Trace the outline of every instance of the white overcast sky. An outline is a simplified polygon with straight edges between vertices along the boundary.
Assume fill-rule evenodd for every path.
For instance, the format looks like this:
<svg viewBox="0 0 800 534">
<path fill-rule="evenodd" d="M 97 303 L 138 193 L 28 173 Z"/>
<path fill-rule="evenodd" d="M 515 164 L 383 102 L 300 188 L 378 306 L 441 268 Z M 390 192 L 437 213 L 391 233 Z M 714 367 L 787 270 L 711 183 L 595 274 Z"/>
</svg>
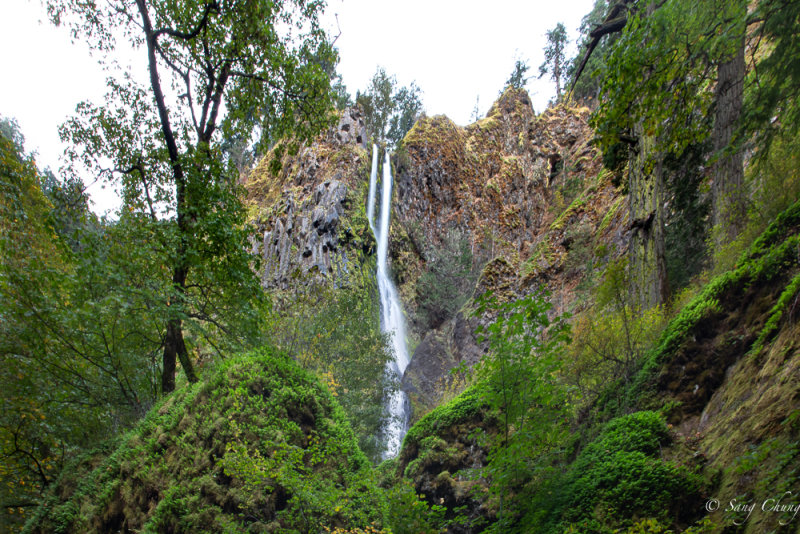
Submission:
<svg viewBox="0 0 800 534">
<path fill-rule="evenodd" d="M 548 80 L 535 78 L 542 62 L 546 31 L 562 21 L 570 39 L 569 55 L 573 54 L 580 20 L 592 7 L 594 0 L 328 0 L 326 25 L 333 36 L 341 32 L 337 44 L 341 57 L 338 69 L 351 95 L 366 86 L 379 65 L 405 86 L 415 81 L 422 91 L 425 110 L 429 115 L 444 114 L 463 126 L 469 122 L 478 97 L 481 116 L 485 114 L 513 70 L 515 59 L 527 60 L 533 77 L 527 87 L 537 112 L 542 111 L 555 93 L 555 85 Z M 38 0 L 0 0 L 0 72 L 4 73 L 0 87 L 0 115 L 16 118 L 26 139 L 26 149 L 38 153 L 37 162 L 40 168 L 50 167 L 57 172 L 64 147 L 58 138 L 57 127 L 75 111 L 76 104 L 83 100 L 103 101 L 105 75 L 82 43 L 71 43 L 67 30 L 50 26 Z M 113 196 L 95 186 L 90 189 L 97 212 L 113 205 Z"/>
</svg>

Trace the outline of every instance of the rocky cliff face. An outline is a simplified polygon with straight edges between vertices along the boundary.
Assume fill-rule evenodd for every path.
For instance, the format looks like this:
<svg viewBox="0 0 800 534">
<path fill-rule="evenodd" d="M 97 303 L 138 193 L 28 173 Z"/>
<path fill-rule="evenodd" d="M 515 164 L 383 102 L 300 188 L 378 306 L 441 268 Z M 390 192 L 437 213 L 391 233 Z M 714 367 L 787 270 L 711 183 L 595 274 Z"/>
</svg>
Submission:
<svg viewBox="0 0 800 534">
<path fill-rule="evenodd" d="M 357 110 L 351 109 L 344 112 L 337 124 L 318 140 L 299 149 L 295 154 L 282 143 L 261 161 L 245 184 L 259 237 L 253 244 L 254 249 L 263 259 L 261 275 L 265 288 L 288 289 L 296 280 L 339 281 L 345 279 L 361 251 L 368 251 L 374 244 L 363 212 L 366 194 L 364 186 L 370 163 L 366 149 L 366 132 L 363 118 Z"/>
<path fill-rule="evenodd" d="M 443 116 L 421 118 L 406 136 L 392 161 L 395 179 L 390 249 L 391 266 L 407 312 L 413 355 L 402 384 L 412 399 L 416 418 L 438 405 L 446 391 L 457 390 L 448 371 L 460 363 L 475 364 L 485 352 L 474 337 L 475 326 L 490 319 L 471 317 L 469 299 L 490 290 L 510 298 L 542 289 L 550 291 L 558 313 L 579 307 L 577 286 L 610 259 L 625 252 L 627 209 L 609 174 L 603 172 L 599 152 L 589 144 L 593 135 L 587 124 L 589 109 L 558 106 L 536 117 L 526 91 L 509 89 L 498 99 L 484 119 L 462 128 Z M 264 287 L 281 290 L 312 280 L 340 283 L 374 251 L 374 241 L 365 216 L 370 159 L 365 144 L 364 119 L 352 109 L 324 137 L 292 154 L 280 145 L 259 165 L 245 184 L 260 237 L 252 246 L 263 257 L 262 276 Z M 272 162 L 284 150 L 279 171 Z"/>
<path fill-rule="evenodd" d="M 460 363 L 474 364 L 483 354 L 472 333 L 479 320 L 460 309 L 439 324 L 431 324 L 420 311 L 427 289 L 425 273 L 432 272 L 454 235 L 467 242 L 473 266 L 480 273 L 475 284 L 458 290 L 469 297 L 491 290 L 509 297 L 523 295 L 543 287 L 550 291 L 558 313 L 576 307 L 577 285 L 607 260 L 625 252 L 627 208 L 602 167 L 600 154 L 590 143 L 593 134 L 587 124 L 589 109 L 558 106 L 536 117 L 526 92 L 509 89 L 498 99 L 485 118 L 463 129 L 442 116 L 421 119 L 409 132 L 395 158 L 397 193 L 393 214 L 392 249 L 393 265 L 418 343 L 402 383 L 413 399 L 418 416 L 437 404 L 450 384 L 449 370 Z"/>
</svg>

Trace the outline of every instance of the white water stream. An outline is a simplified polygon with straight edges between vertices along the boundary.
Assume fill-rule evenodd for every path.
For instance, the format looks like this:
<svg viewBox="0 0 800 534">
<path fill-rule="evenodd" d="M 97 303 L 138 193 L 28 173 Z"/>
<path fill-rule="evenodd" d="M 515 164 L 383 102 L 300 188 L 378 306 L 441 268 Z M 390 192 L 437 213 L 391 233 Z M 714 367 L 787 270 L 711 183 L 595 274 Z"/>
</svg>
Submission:
<svg viewBox="0 0 800 534">
<path fill-rule="evenodd" d="M 396 289 L 390 277 L 387 264 L 392 184 L 391 166 L 388 151 L 385 155 L 381 187 L 380 225 L 376 228 L 374 221 L 374 216 L 377 194 L 378 148 L 373 144 L 373 154 L 368 205 L 367 211 L 369 222 L 378 244 L 377 251 L 377 279 L 380 298 L 382 331 L 390 335 L 394 359 L 387 367 L 387 373 L 397 380 L 401 379 L 409 361 L 403 311 Z M 387 447 L 385 458 L 397 456 L 406 430 L 408 419 L 408 400 L 406 394 L 398 389 L 389 400 L 389 412 L 391 417 L 386 430 Z"/>
</svg>

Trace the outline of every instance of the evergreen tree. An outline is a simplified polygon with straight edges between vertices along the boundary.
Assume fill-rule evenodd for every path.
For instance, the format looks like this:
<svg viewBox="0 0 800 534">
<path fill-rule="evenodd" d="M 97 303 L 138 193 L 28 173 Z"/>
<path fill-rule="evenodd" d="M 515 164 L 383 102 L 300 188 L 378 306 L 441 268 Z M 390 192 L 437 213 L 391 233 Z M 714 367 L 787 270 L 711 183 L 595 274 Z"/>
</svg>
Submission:
<svg viewBox="0 0 800 534">
<path fill-rule="evenodd" d="M 523 89 L 530 78 L 525 76 L 525 75 L 529 69 L 527 62 L 518 59 L 515 63 L 514 69 L 508 80 L 506 82 L 505 87 L 511 87 L 517 89 Z"/>
<path fill-rule="evenodd" d="M 562 23 L 558 23 L 552 30 L 548 30 L 546 34 L 547 40 L 547 44 L 544 50 L 545 60 L 539 68 L 540 74 L 540 78 L 549 73 L 551 78 L 556 84 L 556 100 L 560 100 L 561 96 L 561 80 L 564 75 L 565 63 L 565 49 L 567 42 L 567 37 L 565 28 Z"/>
</svg>

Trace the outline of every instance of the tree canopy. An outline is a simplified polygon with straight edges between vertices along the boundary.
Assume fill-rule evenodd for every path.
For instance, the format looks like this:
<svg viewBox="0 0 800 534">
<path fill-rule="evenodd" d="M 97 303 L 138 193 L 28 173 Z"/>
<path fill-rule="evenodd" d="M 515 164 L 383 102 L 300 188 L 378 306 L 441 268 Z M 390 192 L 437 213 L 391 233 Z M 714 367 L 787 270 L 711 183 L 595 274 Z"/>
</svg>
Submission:
<svg viewBox="0 0 800 534">
<path fill-rule="evenodd" d="M 356 103 L 365 114 L 365 122 L 369 135 L 377 142 L 385 141 L 395 147 L 400 142 L 423 111 L 420 89 L 413 81 L 408 87 L 404 86 L 398 87 L 396 77 L 388 75 L 384 68 L 378 67 L 366 90 L 362 92 L 357 92 Z"/>
<path fill-rule="evenodd" d="M 236 192 L 238 176 L 234 163 L 222 149 L 221 140 L 237 139 L 263 147 L 289 132 L 298 140 L 308 138 L 327 124 L 332 106 L 328 66 L 336 60 L 335 52 L 317 20 L 325 3 L 252 1 L 200 0 L 179 3 L 148 0 L 97 5 L 76 0 L 50 0 L 47 7 L 54 23 L 68 25 L 74 36 L 84 39 L 107 66 L 112 64 L 123 39 L 129 41 L 146 66 L 150 83 L 143 85 L 127 72 L 108 77 L 108 95 L 105 105 L 80 104 L 76 115 L 61 128 L 61 137 L 69 142 L 67 176 L 87 171 L 121 187 L 125 213 L 137 214 L 154 232 L 153 246 L 163 251 L 163 266 L 156 271 L 169 281 L 157 298 L 168 311 L 162 335 L 162 391 L 173 390 L 177 358 L 190 381 L 196 378 L 183 330 L 192 331 L 195 351 L 201 342 L 208 349 L 219 349 L 221 343 L 242 341 L 242 332 L 256 332 L 253 310 L 259 306 L 261 288 L 249 265 L 256 259 L 246 252 L 247 233 L 244 212 Z"/>
</svg>

